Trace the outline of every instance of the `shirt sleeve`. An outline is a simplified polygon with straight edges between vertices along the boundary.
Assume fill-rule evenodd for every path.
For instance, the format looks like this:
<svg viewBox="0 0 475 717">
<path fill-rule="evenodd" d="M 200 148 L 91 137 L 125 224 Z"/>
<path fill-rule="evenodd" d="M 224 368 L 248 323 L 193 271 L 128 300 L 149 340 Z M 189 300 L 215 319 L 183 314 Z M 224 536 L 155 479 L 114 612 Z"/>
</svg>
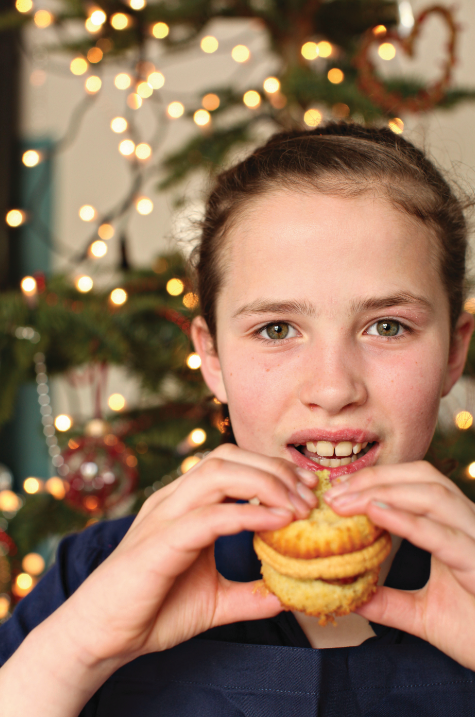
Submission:
<svg viewBox="0 0 475 717">
<path fill-rule="evenodd" d="M 28 633 L 55 611 L 60 605 L 66 601 L 98 565 L 102 563 L 121 541 L 136 516 L 127 516 L 126 518 L 98 523 L 80 533 L 70 535 L 63 539 L 59 544 L 55 563 L 35 587 L 16 607 L 11 617 L 0 626 L 0 667 L 15 652 Z"/>
</svg>

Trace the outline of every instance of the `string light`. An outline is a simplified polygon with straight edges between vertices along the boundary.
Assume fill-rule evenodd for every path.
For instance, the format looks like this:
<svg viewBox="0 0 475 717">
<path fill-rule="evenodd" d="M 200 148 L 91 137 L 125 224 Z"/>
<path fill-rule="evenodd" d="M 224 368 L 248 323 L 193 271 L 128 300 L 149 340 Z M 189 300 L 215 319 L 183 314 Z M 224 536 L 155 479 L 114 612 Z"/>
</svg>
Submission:
<svg viewBox="0 0 475 717">
<path fill-rule="evenodd" d="M 150 145 L 146 143 L 141 143 L 136 146 L 135 153 L 136 157 L 140 160 L 144 161 L 150 158 L 152 154 L 152 150 Z"/>
<path fill-rule="evenodd" d="M 90 22 L 96 27 L 100 27 L 107 21 L 107 17 L 104 11 L 98 9 L 93 11 L 89 17 Z"/>
<path fill-rule="evenodd" d="M 464 306 L 464 310 L 468 312 L 468 313 L 475 314 L 475 297 L 470 297 L 465 301 Z"/>
<path fill-rule="evenodd" d="M 77 290 L 82 293 L 86 293 L 92 290 L 93 286 L 93 281 L 91 277 L 87 275 L 83 275 L 78 277 L 75 281 L 75 285 Z"/>
<path fill-rule="evenodd" d="M 195 353 L 190 353 L 192 354 L 189 354 L 186 360 L 186 364 L 190 369 L 195 370 L 201 367 L 201 359 L 199 355 Z"/>
<path fill-rule="evenodd" d="M 174 101 L 169 104 L 167 108 L 167 113 L 171 118 L 176 119 L 182 116 L 184 112 L 184 107 L 182 103 L 177 101 Z"/>
<path fill-rule="evenodd" d="M 66 493 L 66 489 L 64 483 L 62 479 L 58 477 L 52 477 L 46 481 L 45 486 L 46 491 L 52 495 L 55 499 L 62 500 Z"/>
<path fill-rule="evenodd" d="M 199 126 L 204 126 L 210 123 L 211 117 L 208 111 L 204 109 L 200 109 L 194 112 L 193 118 L 194 122 Z"/>
<path fill-rule="evenodd" d="M 155 90 L 159 89 L 163 86 L 165 82 L 165 78 L 163 74 L 158 71 L 154 71 L 148 75 L 147 80 L 148 84 Z"/>
<path fill-rule="evenodd" d="M 192 444 L 196 446 L 201 445 L 205 442 L 207 437 L 206 433 L 203 429 L 197 428 L 192 431 L 189 436 L 189 439 Z"/>
<path fill-rule="evenodd" d="M 127 100 L 127 104 L 130 108 L 134 110 L 138 110 L 142 106 L 143 102 L 142 98 L 136 93 L 132 93 L 128 95 Z"/>
<path fill-rule="evenodd" d="M 132 78 L 126 73 L 118 73 L 114 79 L 114 84 L 117 89 L 124 90 L 129 88 L 132 82 Z"/>
<path fill-rule="evenodd" d="M 210 54 L 215 52 L 218 48 L 219 44 L 217 39 L 213 36 L 207 36 L 201 39 L 200 45 L 201 49 L 206 53 Z"/>
<path fill-rule="evenodd" d="M 301 48 L 301 53 L 304 58 L 308 60 L 313 60 L 317 58 L 319 54 L 319 50 L 317 44 L 311 41 L 304 43 Z"/>
<path fill-rule="evenodd" d="M 396 47 L 391 43 L 387 42 L 381 44 L 378 49 L 378 54 L 382 59 L 387 61 L 391 60 L 395 57 L 396 53 Z"/>
<path fill-rule="evenodd" d="M 141 197 L 136 201 L 135 206 L 138 213 L 144 216 L 150 214 L 153 210 L 153 202 L 147 197 Z"/>
<path fill-rule="evenodd" d="M 29 553 L 23 558 L 22 563 L 22 567 L 25 572 L 33 576 L 40 575 L 44 571 L 45 567 L 45 562 L 43 558 L 40 554 L 36 553 Z"/>
<path fill-rule="evenodd" d="M 258 107 L 261 102 L 261 97 L 259 93 L 254 90 L 248 90 L 243 96 L 243 101 L 246 106 L 253 109 Z"/>
<path fill-rule="evenodd" d="M 311 127 L 315 127 L 319 125 L 322 120 L 322 114 L 318 109 L 312 108 L 307 110 L 304 114 L 304 121 L 307 126 Z"/>
<path fill-rule="evenodd" d="M 118 133 L 122 133 L 128 129 L 128 123 L 126 119 L 122 117 L 116 117 L 111 120 L 110 126 L 113 132 Z"/>
<path fill-rule="evenodd" d="M 103 58 L 103 51 L 98 47 L 92 47 L 94 48 L 90 48 L 87 54 L 87 60 L 91 63 L 95 64 L 100 62 Z"/>
<path fill-rule="evenodd" d="M 22 501 L 20 497 L 10 490 L 4 490 L 0 492 L 0 509 L 2 512 L 13 513 L 19 510 L 22 505 Z"/>
<path fill-rule="evenodd" d="M 109 223 L 105 223 L 101 225 L 100 225 L 98 229 L 98 233 L 99 237 L 103 240 L 107 240 L 111 239 L 114 235 L 115 231 L 112 225 L 108 224 Z"/>
<path fill-rule="evenodd" d="M 130 17 L 123 13 L 116 13 L 110 17 L 110 23 L 114 29 L 119 31 L 125 29 L 129 26 L 130 22 Z"/>
<path fill-rule="evenodd" d="M 141 98 L 145 99 L 149 97 L 153 94 L 153 89 L 151 85 L 147 82 L 143 81 L 138 84 L 136 92 Z"/>
<path fill-rule="evenodd" d="M 86 72 L 88 68 L 88 64 L 87 60 L 83 57 L 76 57 L 71 61 L 70 66 L 70 70 L 73 74 L 78 76 L 82 75 Z"/>
<path fill-rule="evenodd" d="M 468 474 L 471 478 L 475 478 L 475 462 L 473 462 L 468 466 L 467 470 Z"/>
<path fill-rule="evenodd" d="M 69 431 L 73 424 L 72 418 L 66 414 L 59 414 L 54 421 L 55 428 L 60 431 L 63 432 Z"/>
<path fill-rule="evenodd" d="M 126 291 L 121 288 L 117 288 L 112 290 L 110 294 L 110 299 L 113 304 L 117 306 L 123 305 L 128 300 L 128 295 Z"/>
<path fill-rule="evenodd" d="M 197 456 L 187 456 L 182 462 L 180 466 L 181 471 L 183 474 L 190 470 L 190 469 L 198 463 L 199 463 L 201 459 Z"/>
<path fill-rule="evenodd" d="M 212 93 L 207 93 L 202 99 L 202 104 L 203 108 L 209 111 L 212 111 L 218 108 L 220 104 L 220 99 L 216 94 Z"/>
<path fill-rule="evenodd" d="M 26 13 L 30 12 L 33 8 L 33 4 L 32 0 L 16 0 L 15 6 L 18 12 L 22 13 Z"/>
<path fill-rule="evenodd" d="M 156 22 L 152 27 L 152 35 L 158 39 L 162 39 L 169 35 L 169 27 L 166 23 L 162 22 Z"/>
<path fill-rule="evenodd" d="M 333 68 L 328 71 L 327 76 L 328 80 L 333 84 L 340 84 L 344 79 L 344 73 L 338 68 Z"/>
<path fill-rule="evenodd" d="M 468 411 L 464 410 L 457 413 L 455 417 L 455 423 L 457 427 L 461 430 L 467 430 L 472 426 L 473 422 L 473 415 Z"/>
<path fill-rule="evenodd" d="M 167 292 L 172 296 L 179 296 L 183 292 L 184 288 L 184 284 L 181 280 L 176 278 L 172 278 L 167 282 L 166 287 Z"/>
<path fill-rule="evenodd" d="M 25 222 L 26 218 L 26 214 L 23 210 L 13 209 L 6 214 L 6 222 L 8 226 L 13 227 L 17 227 L 21 225 Z"/>
<path fill-rule="evenodd" d="M 129 5 L 132 9 L 137 11 L 141 10 L 146 7 L 146 0 L 130 0 Z"/>
<path fill-rule="evenodd" d="M 250 56 L 250 51 L 247 46 L 243 45 L 236 45 L 232 50 L 231 55 L 233 60 L 239 63 L 243 63 L 249 60 Z"/>
<path fill-rule="evenodd" d="M 94 94 L 98 92 L 101 88 L 102 84 L 102 80 L 97 76 L 91 76 L 86 79 L 85 86 L 86 91 L 90 94 Z"/>
<path fill-rule="evenodd" d="M 193 309 L 194 308 L 198 305 L 199 301 L 198 297 L 194 292 L 189 292 L 184 295 L 184 296 L 182 300 L 185 307 L 189 309 Z"/>
<path fill-rule="evenodd" d="M 22 161 L 25 166 L 29 167 L 33 167 L 39 164 L 42 158 L 41 154 L 35 150 L 28 150 L 23 153 L 22 157 Z"/>
<path fill-rule="evenodd" d="M 13 588 L 13 592 L 19 597 L 24 597 L 31 591 L 34 586 L 34 580 L 29 574 L 25 573 L 20 573 L 16 578 L 15 583 Z"/>
<path fill-rule="evenodd" d="M 38 479 L 34 477 L 29 477 L 24 480 L 23 484 L 23 488 L 26 493 L 30 494 L 34 494 L 40 491 L 42 487 L 42 482 Z"/>
<path fill-rule="evenodd" d="M 88 32 L 92 34 L 97 33 L 101 30 L 101 25 L 96 25 L 92 22 L 90 18 L 87 18 L 85 22 L 85 27 Z"/>
<path fill-rule="evenodd" d="M 389 120 L 388 125 L 391 130 L 396 134 L 400 134 L 403 132 L 404 128 L 404 123 L 402 119 L 396 117 L 391 120 Z"/>
<path fill-rule="evenodd" d="M 52 414 L 51 401 L 49 393 L 48 377 L 46 371 L 45 357 L 43 353 L 38 352 L 33 356 L 36 377 L 38 400 L 42 417 L 43 431 L 51 462 L 61 475 L 66 475 L 69 471 L 69 467 L 64 464 L 64 460 L 60 453 L 61 453 L 55 433 L 55 429 Z"/>
<path fill-rule="evenodd" d="M 37 283 L 33 276 L 27 276 L 22 279 L 20 286 L 23 293 L 28 296 L 34 296 L 37 292 Z"/>
<path fill-rule="evenodd" d="M 126 404 L 125 398 L 119 393 L 115 393 L 108 397 L 108 405 L 111 410 L 118 412 L 124 409 Z"/>
<path fill-rule="evenodd" d="M 93 206 L 89 205 L 83 205 L 79 210 L 79 216 L 83 221 L 88 222 L 94 219 L 96 215 L 96 211 Z"/>
<path fill-rule="evenodd" d="M 372 31 L 375 36 L 381 35 L 386 33 L 387 32 L 387 28 L 383 25 L 380 24 L 372 28 Z"/>
<path fill-rule="evenodd" d="M 108 248 L 104 241 L 100 240 L 96 240 L 89 246 L 88 251 L 91 257 L 96 258 L 102 258 L 107 254 Z"/>
<path fill-rule="evenodd" d="M 119 145 L 119 152 L 124 156 L 129 156 L 133 154 L 135 150 L 135 144 L 132 140 L 128 139 L 121 141 Z"/>
<path fill-rule="evenodd" d="M 272 94 L 280 90 L 280 84 L 279 80 L 275 77 L 269 77 L 264 80 L 263 84 L 263 88 L 267 93 Z"/>
<path fill-rule="evenodd" d="M 319 57 L 326 58 L 331 56 L 333 51 L 333 47 L 332 46 L 329 42 L 325 41 L 320 41 L 317 45 Z"/>
<path fill-rule="evenodd" d="M 43 29 L 51 25 L 54 20 L 54 16 L 48 11 L 43 9 L 37 11 L 34 15 L 34 22 L 37 27 Z"/>
</svg>

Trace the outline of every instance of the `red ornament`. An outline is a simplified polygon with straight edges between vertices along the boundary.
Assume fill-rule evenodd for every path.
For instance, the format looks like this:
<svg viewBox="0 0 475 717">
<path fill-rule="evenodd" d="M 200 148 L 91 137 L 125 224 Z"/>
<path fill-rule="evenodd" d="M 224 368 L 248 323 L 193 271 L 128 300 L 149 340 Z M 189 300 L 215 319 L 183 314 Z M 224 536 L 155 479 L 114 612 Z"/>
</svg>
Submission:
<svg viewBox="0 0 475 717">
<path fill-rule="evenodd" d="M 64 500 L 74 507 L 90 513 L 104 513 L 116 506 L 134 491 L 138 480 L 137 460 L 130 449 L 116 436 L 111 433 L 103 437 L 84 436 L 70 441 L 70 447 L 62 453 L 64 464 L 69 470 L 65 478 L 69 486 Z"/>
</svg>

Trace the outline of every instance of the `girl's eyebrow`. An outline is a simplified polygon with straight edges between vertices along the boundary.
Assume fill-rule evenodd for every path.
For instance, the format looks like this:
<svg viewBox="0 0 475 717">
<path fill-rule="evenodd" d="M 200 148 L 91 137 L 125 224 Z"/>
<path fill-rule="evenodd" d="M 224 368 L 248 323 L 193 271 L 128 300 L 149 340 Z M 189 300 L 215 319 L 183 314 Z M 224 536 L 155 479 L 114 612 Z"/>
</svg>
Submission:
<svg viewBox="0 0 475 717">
<path fill-rule="evenodd" d="M 307 301 L 290 300 L 284 301 L 269 301 L 262 299 L 257 299 L 241 307 L 234 313 L 232 318 L 263 314 L 272 314 L 277 315 L 292 314 L 303 315 L 312 318 L 317 316 L 317 308 L 311 303 Z M 419 309 L 423 309 L 432 312 L 433 308 L 431 304 L 425 297 L 416 295 L 409 292 L 402 292 L 392 295 L 380 297 L 372 297 L 352 301 L 350 307 L 350 313 L 355 314 L 370 310 L 377 310 L 389 308 L 396 306 L 410 306 Z"/>
</svg>

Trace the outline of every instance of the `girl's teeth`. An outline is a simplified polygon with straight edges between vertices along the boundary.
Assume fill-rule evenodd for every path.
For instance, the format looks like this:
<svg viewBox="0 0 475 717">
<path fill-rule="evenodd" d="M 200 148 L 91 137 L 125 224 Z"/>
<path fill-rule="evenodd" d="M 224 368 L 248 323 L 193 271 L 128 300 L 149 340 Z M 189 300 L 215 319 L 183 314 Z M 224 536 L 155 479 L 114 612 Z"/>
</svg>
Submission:
<svg viewBox="0 0 475 717">
<path fill-rule="evenodd" d="M 347 465 L 354 462 L 364 455 L 365 450 L 368 445 L 368 442 L 354 444 L 349 441 L 342 441 L 334 446 L 331 442 L 325 441 L 320 441 L 315 444 L 311 442 L 307 442 L 306 446 L 308 453 L 314 454 L 307 456 L 313 461 L 324 467 L 334 468 Z"/>
<path fill-rule="evenodd" d="M 335 450 L 335 455 L 340 457 L 344 457 L 351 456 L 352 452 L 356 453 L 355 448 L 353 448 L 352 443 L 347 441 L 343 441 L 345 442 L 340 442 L 336 445 Z M 359 446 L 362 444 L 357 444 L 355 445 Z"/>
<path fill-rule="evenodd" d="M 353 454 L 356 454 L 360 452 L 362 448 L 362 444 L 360 443 L 358 443 L 354 445 L 352 451 L 353 449 Z"/>
</svg>

